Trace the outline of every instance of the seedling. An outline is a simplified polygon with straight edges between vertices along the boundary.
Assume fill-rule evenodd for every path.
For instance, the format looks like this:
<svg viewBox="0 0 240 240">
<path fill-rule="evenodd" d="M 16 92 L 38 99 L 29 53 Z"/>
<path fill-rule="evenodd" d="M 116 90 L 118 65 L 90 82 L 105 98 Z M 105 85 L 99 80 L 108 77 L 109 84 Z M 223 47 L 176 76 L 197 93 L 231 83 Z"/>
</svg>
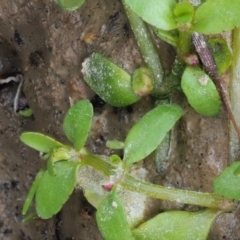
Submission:
<svg viewBox="0 0 240 240">
<path fill-rule="evenodd" d="M 80 181 L 79 183 L 85 191 L 85 196 L 97 209 L 97 223 L 104 238 L 108 240 L 127 239 L 206 239 L 211 224 L 215 217 L 223 211 L 233 210 L 235 206 L 233 201 L 220 196 L 240 200 L 240 190 L 234 186 L 239 186 L 239 163 L 235 163 L 224 171 L 214 182 L 214 188 L 215 194 L 195 192 L 165 187 L 149 183 L 131 176 L 131 170 L 132 164 L 142 160 L 155 150 L 162 142 L 168 133 L 182 114 L 182 110 L 180 106 L 173 104 L 160 105 L 147 113 L 129 132 L 124 143 L 110 142 L 106 146 L 113 148 L 123 148 L 124 154 L 123 159 L 115 155 L 111 156 L 106 160 L 89 152 L 84 146 L 87 138 L 93 113 L 91 104 L 87 100 L 83 100 L 70 108 L 64 120 L 63 127 L 66 135 L 74 147 L 67 146 L 39 133 L 23 133 L 20 140 L 37 150 L 45 153 L 43 158 L 48 161 L 47 168 L 39 172 L 26 200 L 23 210 L 24 215 L 28 210 L 30 203 L 35 196 L 37 214 L 43 218 L 48 218 L 57 213 L 73 190 L 77 183 L 77 173 L 82 171 L 85 166 L 90 166 L 107 177 L 99 185 L 105 189 L 100 193 L 94 186 L 90 186 Z M 133 77 L 100 54 L 94 53 L 84 61 L 82 71 L 85 80 L 100 97 L 113 106 L 121 107 L 134 103 L 147 93 L 152 94 L 155 98 L 164 99 L 180 86 L 186 95 L 191 106 L 199 113 L 208 116 L 216 115 L 220 108 L 220 96 L 239 135 L 238 125 L 235 120 L 219 79 L 219 75 L 224 73 L 231 64 L 231 54 L 223 39 L 210 39 L 206 42 L 201 34 L 218 34 L 240 25 L 239 8 L 240 0 L 233 0 L 230 5 L 228 0 L 207 0 L 199 6 L 193 6 L 189 1 L 161 0 L 122 0 L 146 66 L 142 72 L 137 70 Z M 202 206 L 209 209 L 197 212 L 173 211 L 160 214 L 140 225 L 141 219 L 133 219 L 125 209 L 128 203 L 121 196 L 121 189 L 133 191 L 150 197 Z M 174 46 L 178 53 L 170 74 L 166 76 L 161 65 L 150 36 L 146 23 L 151 25 L 158 36 Z M 73 10 L 82 5 L 84 1 L 57 0 L 58 4 L 65 9 Z M 216 50 L 215 47 L 220 41 L 222 48 Z M 233 181 L 234 187 L 229 187 Z M 212 48 L 212 53 L 207 45 Z"/>
<path fill-rule="evenodd" d="M 22 134 L 20 138 L 24 143 L 37 150 L 45 154 L 43 160 L 48 161 L 47 168 L 39 171 L 26 199 L 22 213 L 27 213 L 33 199 L 35 198 L 36 211 L 38 216 L 44 219 L 50 218 L 60 210 L 62 206 L 67 200 L 76 185 L 80 184 L 87 194 L 85 195 L 90 203 L 94 202 L 97 209 L 97 221 L 100 230 L 105 239 L 144 239 L 145 231 L 150 237 L 160 233 L 160 239 L 168 235 L 170 240 L 179 233 L 175 232 L 169 235 L 168 227 L 173 224 L 177 225 L 184 220 L 189 222 L 191 229 L 181 229 L 182 235 L 188 239 L 192 236 L 202 236 L 198 239 L 205 239 L 211 224 L 214 218 L 219 212 L 234 209 L 235 203 L 216 194 L 202 193 L 170 188 L 149 183 L 131 176 L 131 164 L 140 161 L 154 151 L 169 130 L 173 127 L 176 122 L 182 115 L 182 110 L 180 106 L 173 104 L 168 104 L 156 107 L 150 111 L 138 122 L 132 127 L 128 134 L 124 143 L 124 156 L 122 161 L 117 155 L 113 155 L 106 161 L 107 157 L 101 158 L 91 153 L 84 147 L 91 124 L 92 110 L 92 104 L 87 100 L 82 100 L 71 107 L 65 116 L 63 125 L 65 134 L 72 143 L 73 147 L 61 143 L 43 134 L 27 132 Z M 137 217 L 133 214 L 125 212 L 125 206 L 129 205 L 128 200 L 120 197 L 123 189 L 128 190 L 152 197 L 162 199 L 203 206 L 211 208 L 216 210 L 209 210 L 193 213 L 174 212 L 162 214 L 150 220 L 139 227 L 135 228 L 142 220 Z M 98 181 L 86 188 L 86 183 L 77 181 L 78 176 L 82 171 L 89 171 L 88 168 L 84 170 L 85 166 L 89 166 L 105 175 L 110 180 Z M 193 228 L 195 222 L 200 219 L 204 222 L 202 231 L 195 231 Z M 155 233 L 156 224 L 161 226 L 162 232 Z M 169 215 L 169 224 L 164 224 L 162 219 Z M 145 199 L 143 202 L 138 202 L 138 207 L 145 203 Z M 151 138 L 151 141 L 146 141 L 147 136 Z M 98 193 L 101 188 L 104 194 Z M 146 137 L 146 127 L 149 130 Z M 93 175 L 89 173 L 88 175 L 91 179 Z M 117 224 L 122 227 L 115 228 Z M 97 196 L 98 202 L 94 201 Z M 151 126 L 150 130 L 147 126 Z"/>
<path fill-rule="evenodd" d="M 20 110 L 18 113 L 19 115 L 23 117 L 29 117 L 33 115 L 33 110 L 30 108 L 26 108 L 28 109 Z"/>
<path fill-rule="evenodd" d="M 154 66 L 159 61 L 154 52 L 154 48 L 151 44 L 150 38 L 147 30 L 142 20 L 135 15 L 136 13 L 147 22 L 156 27 L 155 30 L 158 35 L 174 45 L 180 57 L 189 65 L 200 65 L 196 55 L 191 54 L 191 35 L 193 40 L 193 44 L 207 73 L 202 72 L 202 76 L 199 76 L 201 85 L 194 85 L 194 82 L 188 81 L 188 86 L 183 89 L 188 99 L 191 106 L 198 112 L 207 116 L 212 116 L 217 114 L 220 109 L 217 90 L 219 91 L 222 100 L 239 136 L 240 136 L 240 130 L 235 120 L 228 100 L 226 96 L 217 71 L 218 67 L 220 75 L 227 70 L 231 61 L 231 55 L 229 50 L 223 39 L 209 40 L 210 44 L 214 49 L 214 41 L 220 43 L 224 47 L 220 54 L 216 53 L 212 54 L 209 49 L 206 42 L 201 33 L 209 34 L 218 33 L 222 31 L 231 29 L 237 25 L 240 25 L 240 21 L 236 11 L 233 7 L 239 0 L 234 1 L 233 6 L 222 0 L 217 12 L 223 13 L 234 11 L 229 22 L 224 21 L 219 23 L 218 19 L 211 20 L 210 24 L 202 25 L 203 19 L 209 18 L 210 12 L 214 5 L 214 1 L 208 1 L 204 3 L 196 8 L 190 2 L 181 2 L 176 4 L 175 0 L 169 0 L 159 4 L 156 0 L 148 1 L 129 1 L 127 0 L 123 2 L 138 43 L 146 63 L 149 68 L 149 74 L 150 78 L 144 84 L 140 85 L 141 79 L 146 79 L 145 73 L 137 74 L 133 74 L 133 87 L 135 92 L 140 96 L 144 96 L 149 93 L 160 98 L 164 97 L 169 93 L 169 89 L 165 83 L 164 79 L 159 79 L 159 77 L 164 78 L 163 71 L 159 64 L 153 69 L 153 64 L 149 59 L 155 59 Z M 111 72 L 115 72 L 116 67 L 102 57 L 96 58 L 94 53 L 93 56 L 85 61 L 83 65 L 83 70 L 84 78 L 91 87 L 106 101 L 114 106 L 125 106 L 138 100 L 125 101 L 125 98 L 131 93 L 130 85 L 124 85 L 119 82 L 123 79 L 131 81 L 130 76 L 124 76 L 122 69 L 122 74 L 118 76 L 119 68 L 114 76 Z M 181 86 L 185 86 L 186 77 L 188 76 L 189 68 L 187 68 L 183 71 L 182 82 Z M 211 84 L 201 84 L 201 79 L 208 79 L 212 83 L 211 76 L 215 82 L 217 89 Z M 191 68 L 192 75 L 199 75 L 199 68 Z M 96 71 L 101 77 L 89 73 Z M 121 99 L 124 103 L 121 104 L 115 102 Z M 108 68 L 102 68 L 103 64 L 107 64 Z M 88 66 L 86 69 L 86 63 L 91 63 Z M 200 94 L 191 94 L 196 91 Z M 199 86 L 203 91 L 198 91 Z M 199 102 L 205 102 L 205 104 L 199 104 Z M 147 91 L 145 86 L 149 86 Z M 175 84 L 168 83 L 170 86 Z M 210 75 L 209 79 L 206 74 Z M 208 109 L 205 114 L 206 107 Z M 135 13 L 130 10 L 131 8 Z"/>
<path fill-rule="evenodd" d="M 156 0 L 146 1 L 125 0 L 125 2 L 130 8 L 147 22 L 157 28 L 156 32 L 161 37 L 162 32 L 165 40 L 167 35 L 169 41 L 171 44 L 171 38 L 179 54 L 184 59 L 190 53 L 191 35 L 193 36 L 193 43 L 206 71 L 214 80 L 222 100 L 238 134 L 240 137 L 240 131 L 234 117 L 228 100 L 226 96 L 220 79 L 217 71 L 217 67 L 213 57 L 202 34 L 214 34 L 233 29 L 235 27 L 240 25 L 239 11 L 235 8 L 240 2 L 239 0 L 234 1 L 228 4 L 228 1 L 223 0 L 219 1 L 210 0 L 205 2 L 196 8 L 194 8 L 188 1 L 177 3 L 173 0 L 170 0 L 159 3 Z M 188 98 L 193 100 L 189 102 L 195 110 L 204 115 L 206 107 L 204 103 L 201 110 L 201 106 L 195 106 L 195 103 L 204 101 L 206 96 L 200 94 L 195 96 L 191 93 L 193 92 L 184 91 Z M 213 107 L 213 111 L 210 115 L 215 115 L 219 111 L 216 111 L 218 103 L 213 98 L 212 100 L 208 98 L 209 108 Z M 216 90 L 208 86 L 212 85 L 207 84 L 204 87 L 209 97 L 212 93 L 216 97 Z M 231 16 L 228 21 L 223 20 L 219 22 L 220 16 L 229 16 L 229 13 Z M 226 59 L 225 65 L 229 66 L 229 58 Z M 217 3 L 218 12 L 213 10 Z M 172 31 L 176 31 L 174 36 Z M 196 69 L 192 69 L 194 73 Z M 191 89 L 195 89 L 193 85 Z M 182 79 L 184 80 L 184 74 Z M 209 115 L 208 111 L 206 115 Z M 230 56 L 226 53 L 227 56 Z"/>
</svg>

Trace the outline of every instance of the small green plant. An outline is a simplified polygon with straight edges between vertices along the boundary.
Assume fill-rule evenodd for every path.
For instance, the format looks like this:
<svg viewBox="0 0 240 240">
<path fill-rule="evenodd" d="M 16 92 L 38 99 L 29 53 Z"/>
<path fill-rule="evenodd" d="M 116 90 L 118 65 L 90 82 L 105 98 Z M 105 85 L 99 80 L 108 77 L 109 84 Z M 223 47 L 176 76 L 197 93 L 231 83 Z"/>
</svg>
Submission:
<svg viewBox="0 0 240 240">
<path fill-rule="evenodd" d="M 50 218 L 59 211 L 70 195 L 77 184 L 81 185 L 89 202 L 94 202 L 97 196 L 98 202 L 93 205 L 97 208 L 97 222 L 100 230 L 105 239 L 163 239 L 176 239 L 181 232 L 182 239 L 190 239 L 194 238 L 205 239 L 213 220 L 220 212 L 234 209 L 235 205 L 232 201 L 217 194 L 202 193 L 171 188 L 149 183 L 131 176 L 131 168 L 132 164 L 142 160 L 156 149 L 166 134 L 174 125 L 182 115 L 182 110 L 180 106 L 173 104 L 159 105 L 149 112 L 132 127 L 127 136 L 123 146 L 124 152 L 123 161 L 115 155 L 102 158 L 91 153 L 84 147 L 90 127 L 93 113 L 91 103 L 87 100 L 82 100 L 71 107 L 64 118 L 63 128 L 66 135 L 73 147 L 61 143 L 43 134 L 30 132 L 23 133 L 20 138 L 27 145 L 43 153 L 42 157 L 46 164 L 46 168 L 39 171 L 26 199 L 22 213 L 26 214 L 35 197 L 36 212 L 38 216 L 44 219 Z M 162 213 L 138 227 L 142 219 L 135 219 L 125 213 L 125 205 L 129 204 L 126 200 L 121 198 L 122 189 L 128 190 L 156 198 L 203 206 L 212 209 L 192 213 L 179 211 Z M 103 181 L 98 181 L 86 189 L 84 183 L 77 180 L 82 171 L 87 165 L 107 176 Z M 230 177 L 235 172 L 226 170 L 215 182 L 215 190 L 224 196 L 239 199 L 240 194 L 232 196 L 231 190 L 222 190 L 222 180 Z M 201 229 L 196 232 L 195 228 L 201 220 L 203 224 Z M 182 225 L 183 220 L 190 228 L 182 228 L 176 227 Z M 240 176 L 236 175 L 236 185 L 240 180 Z M 179 230 L 174 231 L 170 230 L 175 227 Z M 99 195 L 99 188 L 104 192 Z M 88 174 L 90 179 L 93 174 Z M 139 201 L 140 205 L 145 203 Z M 159 226 L 157 231 L 155 225 Z M 168 219 L 167 223 L 163 219 Z"/>
<path fill-rule="evenodd" d="M 140 97 L 150 94 L 157 98 L 165 98 L 180 85 L 180 81 L 177 82 L 173 73 L 166 77 L 153 46 L 150 35 L 142 19 L 153 26 L 156 33 L 159 37 L 171 44 L 175 47 L 178 54 L 177 59 L 181 61 L 178 77 L 182 79 L 181 86 L 190 104 L 198 113 L 208 116 L 213 116 L 219 113 L 220 107 L 218 99 L 221 99 L 236 130 L 240 137 L 240 131 L 231 110 L 230 104 L 225 94 L 219 75 L 224 73 L 231 64 L 231 53 L 224 39 L 219 38 L 213 38 L 206 41 L 202 34 L 215 34 L 232 29 L 240 24 L 238 12 L 235 8 L 240 2 L 236 0 L 230 4 L 225 0 L 221 0 L 220 4 L 213 0 L 207 1 L 196 7 L 187 1 L 181 1 L 177 3 L 175 0 L 168 0 L 161 3 L 155 0 L 145 1 L 124 0 L 123 3 L 131 25 L 144 59 L 148 70 L 147 76 L 143 71 L 135 71 L 139 74 L 134 73 L 132 77 L 99 54 L 95 53 L 84 61 L 82 71 L 85 80 L 98 95 L 111 105 L 119 107 L 128 105 L 137 101 Z M 219 21 L 219 15 L 229 14 L 230 11 L 232 17 L 227 21 Z M 212 16 L 211 12 L 216 4 L 218 4 L 218 14 Z M 194 75 L 198 75 L 198 80 L 192 81 Z M 204 84 L 204 79 L 208 79 L 208 84 Z M 187 65 L 184 70 L 183 64 Z M 212 86 L 215 81 L 216 87 Z M 209 21 L 208 25 L 205 21 Z M 199 94 L 192 94 L 195 92 Z"/>
<path fill-rule="evenodd" d="M 169 139 L 169 132 L 183 113 L 181 107 L 175 104 L 167 104 L 159 105 L 147 113 L 139 122 L 134 125 L 127 135 L 125 142 L 111 141 L 107 143 L 108 148 L 123 149 L 124 153 L 123 159 L 115 155 L 102 158 L 91 153 L 84 147 L 90 128 L 93 110 L 89 100 L 83 100 L 72 106 L 65 117 L 63 125 L 64 132 L 73 146 L 68 146 L 40 133 L 22 133 L 21 140 L 26 144 L 38 151 L 43 152 L 43 159 L 47 161 L 45 169 L 39 171 L 26 199 L 23 209 L 23 214 L 27 213 L 35 196 L 36 212 L 42 218 L 49 218 L 58 212 L 66 201 L 76 185 L 80 185 L 84 190 L 85 195 L 89 202 L 97 208 L 97 223 L 103 237 L 108 240 L 133 239 L 165 239 L 169 240 L 180 239 L 188 240 L 197 239 L 202 240 L 206 239 L 212 222 L 217 215 L 225 211 L 233 210 L 235 206 L 233 199 L 240 200 L 240 191 L 237 187 L 240 182 L 240 170 L 239 162 L 234 163 L 214 180 L 214 193 L 203 193 L 171 188 L 152 184 L 136 178 L 131 175 L 131 168 L 134 163 L 141 161 Z M 213 116 L 219 113 L 221 105 L 221 99 L 240 137 L 240 132 L 223 89 L 219 76 L 229 68 L 232 60 L 232 55 L 226 43 L 222 38 L 210 36 L 240 26 L 240 0 L 209 0 L 203 1 L 199 6 L 194 6 L 190 1 L 160 0 L 123 0 L 122 2 L 146 66 L 139 68 L 131 75 L 98 53 L 92 53 L 83 63 L 82 73 L 85 80 L 94 91 L 104 100 L 113 106 L 120 107 L 132 104 L 149 93 L 158 100 L 163 98 L 166 103 L 171 93 L 177 90 L 183 91 L 187 98 L 190 105 L 199 113 L 206 116 Z M 122 197 L 121 191 L 126 190 L 155 198 L 202 206 L 205 210 L 193 212 L 181 211 L 171 211 L 160 214 L 149 220 L 145 221 L 142 216 L 135 218 L 126 211 L 129 202 Z M 146 24 L 150 24 L 157 36 L 170 44 L 176 49 L 177 55 L 170 74 L 166 75 L 161 65 Z M 106 177 L 88 185 L 78 176 L 83 174 L 87 166 L 93 168 L 95 172 L 100 172 Z M 83 5 L 85 1 L 81 0 L 54 0 L 64 9 L 73 10 Z M 208 35 L 206 40 L 202 34 Z"/>
<path fill-rule="evenodd" d="M 240 25 L 239 10 L 235 8 L 240 4 L 239 0 L 232 1 L 230 5 L 226 0 L 217 1 L 213 0 L 203 1 L 203 3 L 195 7 L 188 1 L 179 1 L 177 4 L 175 0 L 168 0 L 161 3 L 155 0 L 146 1 L 124 0 L 125 4 L 145 21 L 155 27 L 156 32 L 160 38 L 167 39 L 169 43 L 175 46 L 179 57 L 189 65 L 199 65 L 195 57 L 192 57 L 192 42 L 205 70 L 212 77 L 218 89 L 211 88 L 212 84 L 206 84 L 201 86 L 203 91 L 198 91 L 199 85 L 191 84 L 190 80 L 186 79 L 189 75 L 184 73 L 190 69 L 188 67 L 183 70 L 183 75 L 182 80 L 189 83 L 184 92 L 189 100 L 190 104 L 195 110 L 204 115 L 206 107 L 208 109 L 206 116 L 218 114 L 216 110 L 218 104 L 216 100 L 217 90 L 219 91 L 222 100 L 230 118 L 239 136 L 240 132 L 239 127 L 235 120 L 228 100 L 225 94 L 218 72 L 222 73 L 231 63 L 230 51 L 225 47 L 221 54 L 212 54 L 207 43 L 202 34 L 218 34 L 224 31 L 230 30 Z M 208 92 L 208 103 L 201 106 L 197 103 L 204 101 L 206 97 L 205 92 Z M 191 70 L 193 74 L 199 75 L 198 67 Z M 219 39 L 210 41 L 212 47 Z M 229 16 L 228 21 L 221 18 L 221 16 Z M 193 93 L 194 90 L 199 92 L 195 96 Z M 220 42 L 226 46 L 222 38 Z M 218 11 L 213 11 L 216 6 Z M 205 73 L 202 74 L 204 78 Z M 213 106 L 212 112 L 210 112 Z"/>
</svg>

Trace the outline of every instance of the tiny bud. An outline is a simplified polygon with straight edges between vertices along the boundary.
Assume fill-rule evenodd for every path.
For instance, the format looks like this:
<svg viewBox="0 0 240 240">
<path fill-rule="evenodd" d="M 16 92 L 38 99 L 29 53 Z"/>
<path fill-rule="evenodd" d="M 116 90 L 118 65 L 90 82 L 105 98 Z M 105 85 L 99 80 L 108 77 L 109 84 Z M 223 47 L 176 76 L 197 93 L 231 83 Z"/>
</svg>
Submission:
<svg viewBox="0 0 240 240">
<path fill-rule="evenodd" d="M 184 59 L 186 63 L 187 64 L 191 66 L 195 66 L 199 64 L 199 60 L 197 55 L 195 54 L 191 54 L 189 55 L 184 58 Z"/>
<path fill-rule="evenodd" d="M 102 188 L 106 191 L 110 192 L 112 189 L 114 185 L 115 184 L 111 181 L 109 181 L 105 182 L 102 186 Z"/>
<path fill-rule="evenodd" d="M 132 77 L 132 87 L 134 92 L 139 96 L 142 96 L 140 97 L 146 96 L 152 91 L 153 87 L 153 79 L 149 69 L 145 68 L 146 67 L 142 67 L 137 69 L 136 69 Z"/>
<path fill-rule="evenodd" d="M 111 163 L 117 165 L 115 164 L 120 164 L 122 161 L 120 157 L 118 155 L 114 154 L 109 157 Z"/>
</svg>

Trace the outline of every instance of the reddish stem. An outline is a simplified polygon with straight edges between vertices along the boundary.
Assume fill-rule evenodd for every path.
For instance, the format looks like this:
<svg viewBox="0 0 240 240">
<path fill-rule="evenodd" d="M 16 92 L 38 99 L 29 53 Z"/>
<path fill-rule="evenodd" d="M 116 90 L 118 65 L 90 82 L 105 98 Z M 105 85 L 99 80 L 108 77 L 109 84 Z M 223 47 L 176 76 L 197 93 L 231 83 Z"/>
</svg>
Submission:
<svg viewBox="0 0 240 240">
<path fill-rule="evenodd" d="M 192 40 L 196 50 L 201 60 L 204 67 L 209 74 L 214 80 L 217 88 L 219 92 L 223 103 L 225 107 L 229 117 L 232 122 L 240 140 L 240 129 L 236 121 L 232 111 L 230 103 L 224 91 L 224 87 L 218 74 L 217 69 L 216 63 L 208 46 L 202 34 L 195 32 L 192 35 Z"/>
</svg>

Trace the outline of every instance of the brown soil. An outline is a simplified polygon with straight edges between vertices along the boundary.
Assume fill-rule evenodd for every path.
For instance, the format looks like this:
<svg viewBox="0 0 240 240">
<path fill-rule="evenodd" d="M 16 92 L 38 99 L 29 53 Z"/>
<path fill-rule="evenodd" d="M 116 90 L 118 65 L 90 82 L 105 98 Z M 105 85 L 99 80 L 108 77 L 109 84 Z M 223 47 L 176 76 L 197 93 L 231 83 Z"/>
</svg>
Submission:
<svg viewBox="0 0 240 240">
<path fill-rule="evenodd" d="M 105 149 L 105 141 L 112 139 L 124 140 L 129 127 L 153 105 L 153 100 L 149 98 L 144 99 L 133 106 L 118 109 L 110 107 L 100 100 L 83 81 L 81 73 L 81 62 L 94 51 L 102 53 L 130 72 L 143 63 L 120 1 L 116 0 L 90 0 L 79 10 L 70 13 L 62 10 L 51 0 L 22 0 L 16 1 L 2 0 L 0 11 L 0 79 L 20 72 L 24 73 L 24 86 L 21 101 L 27 102 L 34 112 L 34 117 L 28 118 L 21 118 L 13 113 L 12 101 L 16 90 L 16 84 L 7 84 L 0 87 L 0 234 L 0 238 L 9 240 L 28 239 L 38 240 L 47 239 L 77 239 L 81 240 L 102 239 L 96 225 L 94 208 L 85 199 L 81 191 L 76 190 L 60 212 L 50 220 L 35 219 L 27 223 L 22 223 L 21 208 L 36 173 L 43 166 L 38 153 L 30 149 L 20 142 L 19 135 L 24 131 L 33 131 L 45 133 L 63 142 L 67 142 L 61 127 L 64 115 L 69 107 L 69 96 L 75 101 L 85 98 L 91 99 L 94 105 L 95 113 L 95 123 L 87 145 L 94 153 L 110 155 L 111 151 Z M 228 152 L 228 136 L 227 129 L 228 121 L 223 110 L 218 117 L 206 118 L 199 115 L 190 108 L 183 96 L 173 96 L 173 101 L 180 103 L 185 110 L 185 114 L 174 131 L 174 139 L 166 170 L 160 173 L 156 173 L 154 165 L 149 160 L 144 163 L 149 171 L 153 182 L 181 188 L 207 192 L 212 192 L 212 180 L 227 166 Z M 240 239 L 240 220 L 239 211 L 222 214 L 216 219 L 208 239 L 221 239 L 236 240 Z M 162 62 L 165 67 L 169 66 L 172 60 L 173 50 L 159 41 L 158 49 L 161 54 Z M 162 201 L 156 204 L 154 212 L 166 209 L 191 209 L 191 207 Z"/>
</svg>

